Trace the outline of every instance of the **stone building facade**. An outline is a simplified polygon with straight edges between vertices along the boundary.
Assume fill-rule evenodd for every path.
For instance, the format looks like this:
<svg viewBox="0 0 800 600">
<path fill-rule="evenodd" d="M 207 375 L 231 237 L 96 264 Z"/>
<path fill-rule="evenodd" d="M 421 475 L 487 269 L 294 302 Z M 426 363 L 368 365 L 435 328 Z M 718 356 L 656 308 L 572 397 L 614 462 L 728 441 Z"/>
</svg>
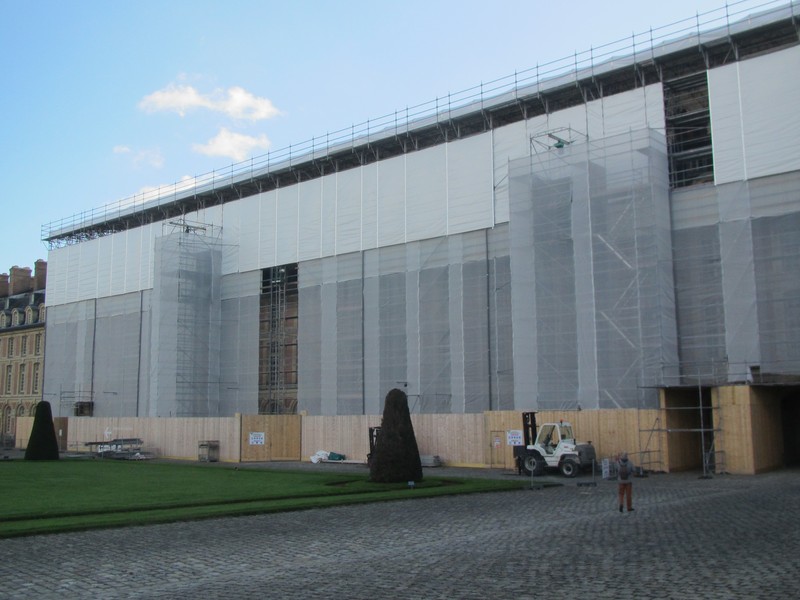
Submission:
<svg viewBox="0 0 800 600">
<path fill-rule="evenodd" d="M 13 266 L 8 273 L 0 274 L 0 439 L 4 447 L 13 446 L 16 430 L 16 417 L 33 416 L 36 403 L 42 399 L 42 389 L 44 365 L 45 310 L 45 297 L 47 261 L 37 260 L 34 268 Z"/>
</svg>

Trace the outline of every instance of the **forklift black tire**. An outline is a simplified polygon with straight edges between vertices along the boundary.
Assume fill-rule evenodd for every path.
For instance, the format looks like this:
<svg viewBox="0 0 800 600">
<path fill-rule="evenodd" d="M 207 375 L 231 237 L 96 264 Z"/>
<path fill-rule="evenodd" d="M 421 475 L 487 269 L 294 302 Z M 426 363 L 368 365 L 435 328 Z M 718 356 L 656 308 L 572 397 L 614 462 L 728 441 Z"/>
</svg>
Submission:
<svg viewBox="0 0 800 600">
<path fill-rule="evenodd" d="M 529 476 L 532 474 L 536 476 L 539 476 L 543 474 L 545 469 L 545 463 L 542 458 L 536 455 L 529 455 L 522 458 L 522 469 L 525 474 Z"/>
<path fill-rule="evenodd" d="M 561 474 L 566 477 L 570 478 L 575 477 L 578 473 L 580 469 L 580 465 L 575 459 L 567 458 L 561 462 L 560 467 Z"/>
</svg>

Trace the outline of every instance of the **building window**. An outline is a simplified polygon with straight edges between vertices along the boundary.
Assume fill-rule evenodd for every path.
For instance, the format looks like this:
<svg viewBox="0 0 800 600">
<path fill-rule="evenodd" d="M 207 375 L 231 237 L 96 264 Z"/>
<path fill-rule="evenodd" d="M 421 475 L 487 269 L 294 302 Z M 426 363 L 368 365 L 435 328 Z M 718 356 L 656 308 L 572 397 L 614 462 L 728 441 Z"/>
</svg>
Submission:
<svg viewBox="0 0 800 600">
<path fill-rule="evenodd" d="M 27 340 L 28 336 L 26 335 L 21 338 L 21 355 L 24 356 L 27 354 Z"/>
<path fill-rule="evenodd" d="M 10 435 L 12 431 L 12 414 L 13 416 L 12 410 L 10 406 L 6 406 L 4 410 L 3 423 L 3 433 Z"/>
<path fill-rule="evenodd" d="M 39 390 L 40 368 L 40 363 L 33 363 L 32 384 L 32 394 L 38 394 Z"/>
<path fill-rule="evenodd" d="M 42 334 L 36 334 L 35 336 L 34 347 L 34 354 L 39 355 L 41 352 L 41 346 Z"/>
<path fill-rule="evenodd" d="M 20 365 L 18 383 L 18 394 L 25 394 L 25 370 L 24 365 Z"/>
<path fill-rule="evenodd" d="M 16 326 L 20 325 L 21 315 L 20 311 L 17 309 L 13 309 L 12 314 L 12 326 Z"/>
<path fill-rule="evenodd" d="M 14 338 L 8 338 L 7 343 L 7 357 L 11 359 L 14 355 Z"/>
<path fill-rule="evenodd" d="M 12 379 L 12 365 L 7 365 L 6 368 L 5 391 L 6 395 L 11 393 Z"/>
<path fill-rule="evenodd" d="M 44 322 L 46 316 L 45 312 L 46 308 L 44 304 L 40 304 L 39 306 L 39 310 L 38 321 L 40 322 Z"/>
</svg>

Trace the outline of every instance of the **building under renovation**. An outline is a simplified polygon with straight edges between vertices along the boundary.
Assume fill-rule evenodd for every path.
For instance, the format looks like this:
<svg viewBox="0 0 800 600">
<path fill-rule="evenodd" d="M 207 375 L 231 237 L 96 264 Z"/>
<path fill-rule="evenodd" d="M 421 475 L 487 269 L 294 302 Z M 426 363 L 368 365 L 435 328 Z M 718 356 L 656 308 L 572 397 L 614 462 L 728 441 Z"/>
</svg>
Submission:
<svg viewBox="0 0 800 600">
<path fill-rule="evenodd" d="M 50 244 L 44 392 L 60 415 L 131 416 L 208 416 L 263 413 L 325 415 L 380 414 L 385 393 L 396 387 L 406 390 L 413 413 L 470 413 L 505 410 L 688 408 L 698 409 L 698 428 L 713 431 L 715 391 L 741 385 L 759 404 L 774 434 L 790 449 L 800 412 L 800 3 L 769 2 L 736 12 L 735 6 L 552 63 L 212 173 L 153 196 L 138 197 L 44 226 L 42 238 Z"/>
</svg>

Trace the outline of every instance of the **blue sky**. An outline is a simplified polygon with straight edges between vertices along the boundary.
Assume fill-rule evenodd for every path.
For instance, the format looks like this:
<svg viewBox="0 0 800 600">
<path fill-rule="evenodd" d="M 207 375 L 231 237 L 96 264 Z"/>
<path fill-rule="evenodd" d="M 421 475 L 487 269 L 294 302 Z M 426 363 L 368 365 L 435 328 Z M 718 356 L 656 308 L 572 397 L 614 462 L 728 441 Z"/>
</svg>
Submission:
<svg viewBox="0 0 800 600">
<path fill-rule="evenodd" d="M 0 72 L 4 76 L 0 100 L 0 177 L 3 183 L 0 246 L 0 273 L 13 265 L 28 266 L 48 254 L 40 236 L 41 225 L 123 199 L 143 191 L 222 168 L 236 161 L 298 143 L 461 90 L 673 22 L 723 8 L 724 0 L 504 1 L 378 1 L 162 0 L 70 1 L 0 0 Z M 729 2 L 732 13 L 767 1 Z"/>
</svg>

